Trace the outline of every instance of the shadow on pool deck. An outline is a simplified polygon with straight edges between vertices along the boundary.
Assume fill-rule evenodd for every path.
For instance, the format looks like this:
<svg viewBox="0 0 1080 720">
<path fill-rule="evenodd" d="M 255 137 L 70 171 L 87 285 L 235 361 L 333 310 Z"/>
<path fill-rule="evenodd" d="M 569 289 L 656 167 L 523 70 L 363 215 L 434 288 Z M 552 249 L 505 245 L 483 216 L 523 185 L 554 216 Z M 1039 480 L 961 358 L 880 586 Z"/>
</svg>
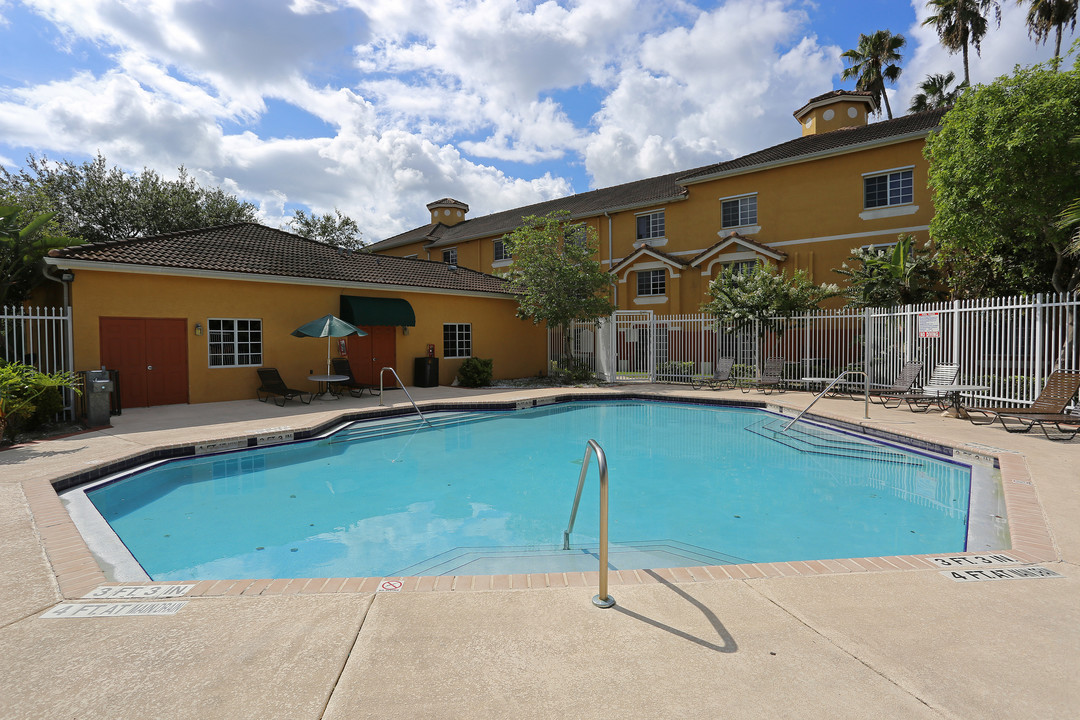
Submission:
<svg viewBox="0 0 1080 720">
<path fill-rule="evenodd" d="M 1059 444 L 951 419 L 872 407 L 870 420 L 862 420 L 863 403 L 832 399 L 815 405 L 814 412 L 999 457 L 1015 488 L 1032 500 L 1010 510 L 1014 541 L 1040 550 L 1029 555 L 1064 577 L 994 582 L 955 582 L 926 563 L 887 569 L 850 562 L 833 564 L 818 574 L 792 574 L 792 564 L 778 563 L 718 576 L 697 569 L 642 571 L 612 576 L 615 610 L 593 608 L 594 572 L 555 587 L 537 588 L 537 577 L 457 578 L 407 584 L 428 592 L 373 592 L 378 580 L 200 584 L 183 610 L 172 616 L 42 620 L 41 612 L 100 583 L 100 569 L 86 567 L 86 550 L 47 482 L 162 448 L 325 425 L 344 413 L 377 408 L 377 397 L 278 407 L 248 401 L 127 411 L 109 429 L 0 452 L 0 538 L 6 550 L 0 576 L 0 682 L 5 691 L 1 716 L 16 718 L 164 716 L 212 718 L 504 717 L 551 718 L 592 716 L 737 718 L 996 717 L 1072 718 L 1080 714 L 1080 617 L 1080 441 Z M 507 401 L 600 390 L 481 390 L 409 388 L 418 401 Z M 695 392 L 671 386 L 631 386 L 630 392 L 759 401 L 801 410 L 811 396 Z"/>
</svg>

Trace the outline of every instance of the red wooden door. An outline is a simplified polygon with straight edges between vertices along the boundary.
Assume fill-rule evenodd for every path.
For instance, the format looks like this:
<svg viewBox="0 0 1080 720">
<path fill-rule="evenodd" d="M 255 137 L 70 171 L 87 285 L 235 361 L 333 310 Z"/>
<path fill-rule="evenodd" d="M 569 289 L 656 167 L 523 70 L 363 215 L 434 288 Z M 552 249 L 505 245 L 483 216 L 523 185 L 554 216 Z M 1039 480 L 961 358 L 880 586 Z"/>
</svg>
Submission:
<svg viewBox="0 0 1080 720">
<path fill-rule="evenodd" d="M 353 375 L 357 382 L 379 386 L 379 372 L 384 367 L 396 367 L 396 328 L 389 326 L 364 326 L 360 328 L 369 334 L 365 336 L 348 336 L 347 341 L 348 354 Z M 397 387 L 396 382 L 388 372 L 383 381 L 384 387 Z"/>
<path fill-rule="evenodd" d="M 141 407 L 188 402 L 186 319 L 128 318 L 102 317 L 100 321 L 101 361 L 107 368 L 120 370 L 121 403 L 123 407 Z"/>
</svg>

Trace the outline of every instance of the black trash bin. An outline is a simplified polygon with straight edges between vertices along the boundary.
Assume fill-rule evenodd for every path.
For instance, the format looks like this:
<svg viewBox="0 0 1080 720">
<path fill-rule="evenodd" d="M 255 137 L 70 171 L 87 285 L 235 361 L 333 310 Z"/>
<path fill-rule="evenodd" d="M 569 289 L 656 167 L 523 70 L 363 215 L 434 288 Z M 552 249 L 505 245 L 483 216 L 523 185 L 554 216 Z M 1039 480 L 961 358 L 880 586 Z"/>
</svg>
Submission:
<svg viewBox="0 0 1080 720">
<path fill-rule="evenodd" d="M 413 385 L 417 387 L 438 387 L 439 381 L 438 358 L 428 357 L 419 357 L 415 359 L 414 368 L 414 380 Z"/>
</svg>

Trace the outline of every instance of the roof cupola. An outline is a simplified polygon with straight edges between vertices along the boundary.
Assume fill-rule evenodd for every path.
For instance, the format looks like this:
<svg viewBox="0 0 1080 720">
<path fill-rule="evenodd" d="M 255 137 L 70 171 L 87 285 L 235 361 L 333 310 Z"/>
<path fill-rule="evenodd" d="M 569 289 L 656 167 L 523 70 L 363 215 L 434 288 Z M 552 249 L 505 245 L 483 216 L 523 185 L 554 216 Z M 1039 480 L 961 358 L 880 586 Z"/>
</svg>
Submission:
<svg viewBox="0 0 1080 720">
<path fill-rule="evenodd" d="M 448 227 L 453 226 L 465 220 L 465 216 L 469 209 L 468 205 L 460 201 L 450 198 L 444 198 L 428 204 L 426 207 L 431 213 L 431 223 L 440 223 Z"/>
<path fill-rule="evenodd" d="M 877 111 L 878 106 L 872 93 L 865 91 L 834 90 L 811 99 L 804 106 L 793 113 L 794 117 L 800 124 L 803 136 L 820 134 L 843 128 L 866 126 L 869 114 Z"/>
</svg>

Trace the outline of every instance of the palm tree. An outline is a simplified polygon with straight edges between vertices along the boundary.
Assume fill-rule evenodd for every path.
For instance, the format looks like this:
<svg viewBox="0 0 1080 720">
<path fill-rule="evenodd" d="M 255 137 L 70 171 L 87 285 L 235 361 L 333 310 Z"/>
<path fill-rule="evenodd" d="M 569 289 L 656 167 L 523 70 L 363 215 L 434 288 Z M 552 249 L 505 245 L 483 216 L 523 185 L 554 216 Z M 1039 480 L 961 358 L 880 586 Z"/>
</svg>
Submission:
<svg viewBox="0 0 1080 720">
<path fill-rule="evenodd" d="M 885 86 L 886 82 L 895 83 L 903 71 L 898 65 L 902 58 L 898 51 L 907 43 L 903 35 L 893 35 L 889 30 L 879 30 L 870 35 L 860 34 L 857 48 L 845 52 L 841 55 L 849 65 L 842 73 L 842 80 L 857 78 L 856 89 L 873 93 L 875 100 L 880 108 L 883 98 L 888 118 L 893 118 Z"/>
<path fill-rule="evenodd" d="M 1000 7 L 996 0 L 928 0 L 926 6 L 935 13 L 923 21 L 923 25 L 933 25 L 943 46 L 951 53 L 963 51 L 964 85 L 970 85 L 969 61 L 969 46 L 974 46 L 977 54 L 981 54 L 981 41 L 988 29 L 988 22 L 983 13 L 991 8 L 995 9 L 999 26 L 1000 24 Z"/>
<path fill-rule="evenodd" d="M 1078 0 L 1027 0 L 1030 6 L 1028 10 L 1027 21 L 1029 32 L 1029 37 L 1033 36 L 1037 43 L 1044 43 L 1053 30 L 1055 37 L 1055 45 L 1054 58 L 1060 57 L 1060 49 L 1064 26 L 1069 25 L 1071 30 L 1076 28 L 1078 9 Z M 1024 0 L 1018 0 L 1018 4 L 1024 4 Z"/>
<path fill-rule="evenodd" d="M 955 103 L 961 92 L 965 89 L 967 85 L 961 84 L 951 89 L 948 88 L 955 80 L 955 74 L 951 71 L 944 74 L 930 74 L 919 86 L 921 91 L 913 97 L 908 112 L 921 112 L 949 106 Z"/>
</svg>

